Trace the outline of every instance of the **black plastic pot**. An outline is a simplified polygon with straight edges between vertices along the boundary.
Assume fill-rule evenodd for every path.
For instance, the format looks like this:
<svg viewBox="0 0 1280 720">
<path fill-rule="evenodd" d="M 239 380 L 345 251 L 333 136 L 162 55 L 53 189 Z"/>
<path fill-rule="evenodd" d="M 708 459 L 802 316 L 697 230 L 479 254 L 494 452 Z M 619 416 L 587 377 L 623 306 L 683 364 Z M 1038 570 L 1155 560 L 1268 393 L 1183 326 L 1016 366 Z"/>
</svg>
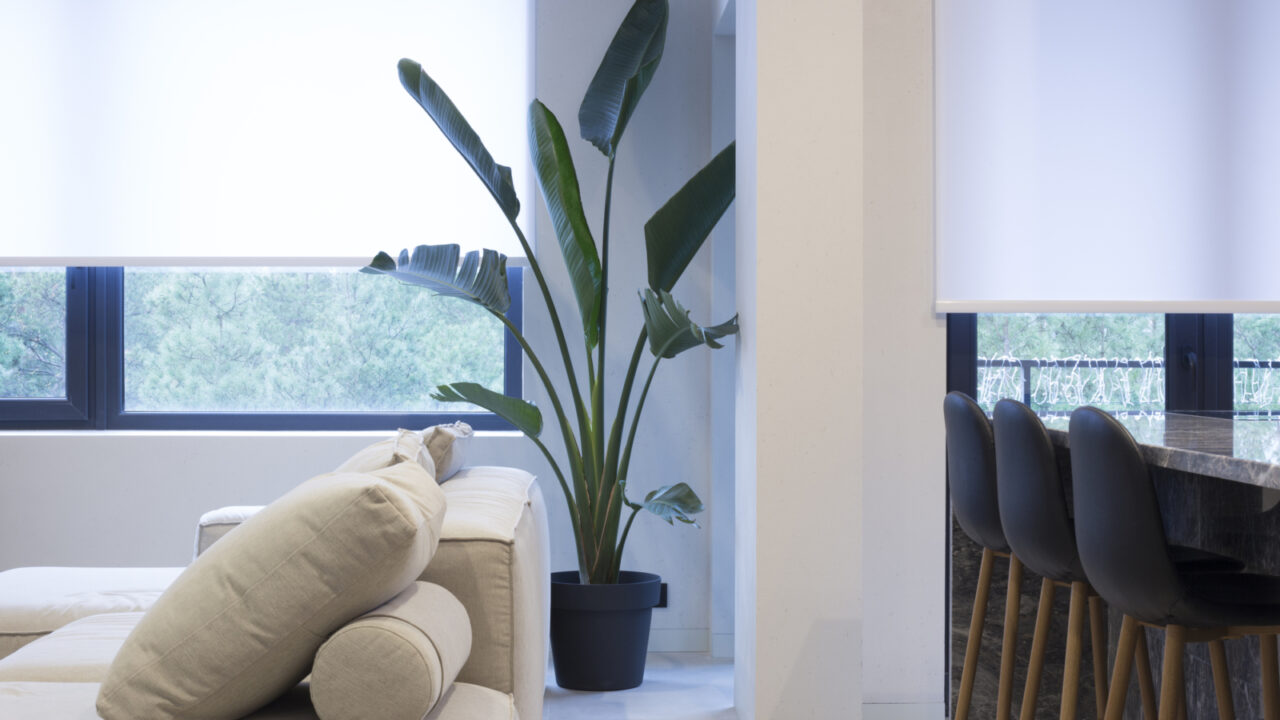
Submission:
<svg viewBox="0 0 1280 720">
<path fill-rule="evenodd" d="M 621 571 L 618 584 L 580 585 L 577 571 L 551 573 L 551 645 L 557 684 L 566 689 L 598 691 L 627 689 L 639 686 L 643 680 L 652 609 L 659 602 L 661 577 L 650 573 Z"/>
</svg>

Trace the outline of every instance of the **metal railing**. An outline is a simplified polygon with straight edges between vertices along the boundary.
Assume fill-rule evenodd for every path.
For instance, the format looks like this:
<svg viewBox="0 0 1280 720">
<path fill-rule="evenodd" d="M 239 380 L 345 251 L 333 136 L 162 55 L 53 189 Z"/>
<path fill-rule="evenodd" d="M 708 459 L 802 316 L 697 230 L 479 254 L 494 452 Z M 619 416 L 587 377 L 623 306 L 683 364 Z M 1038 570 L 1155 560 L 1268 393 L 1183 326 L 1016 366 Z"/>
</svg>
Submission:
<svg viewBox="0 0 1280 720">
<path fill-rule="evenodd" d="M 981 370 L 1018 368 L 1021 375 L 1021 398 L 1024 403 L 1035 406 L 1033 402 L 1040 398 L 1042 406 L 1056 401 L 1054 390 L 1076 395 L 1068 404 L 1094 404 L 1100 399 L 1106 402 L 1106 382 L 1101 375 L 1102 370 L 1145 370 L 1138 379 L 1138 387 L 1134 390 L 1128 376 L 1112 381 L 1112 387 L 1123 393 L 1125 402 L 1111 404 L 1126 405 L 1133 402 L 1164 407 L 1164 384 L 1165 360 L 1162 356 L 1143 359 L 1070 357 L 1066 358 L 1019 358 L 1007 357 L 989 358 L 979 356 L 976 364 L 979 371 L 979 401 L 986 405 L 995 401 L 994 394 L 1008 395 L 995 390 L 996 386 L 1003 386 L 1010 378 L 988 375 L 984 384 Z M 1272 383 L 1269 372 L 1262 381 L 1243 391 L 1248 398 L 1268 397 L 1269 393 L 1276 395 L 1275 404 L 1280 405 L 1280 375 Z M 1280 360 L 1235 359 L 1232 364 L 1233 370 L 1280 370 Z M 1090 391 L 1086 389 L 1091 379 L 1079 374 L 1083 369 L 1100 371 L 1092 380 L 1097 386 Z M 1268 414 L 1276 411 L 1267 409 L 1242 411 L 1242 413 Z M 1247 399 L 1243 404 L 1269 404 Z M 1052 415 L 1054 411 L 1047 408 L 1037 408 Z M 1052 371 L 1055 377 L 1047 379 L 1046 371 Z M 1243 381 L 1236 375 L 1235 381 L 1238 386 Z M 1091 398 L 1083 397 L 1091 391 Z"/>
</svg>

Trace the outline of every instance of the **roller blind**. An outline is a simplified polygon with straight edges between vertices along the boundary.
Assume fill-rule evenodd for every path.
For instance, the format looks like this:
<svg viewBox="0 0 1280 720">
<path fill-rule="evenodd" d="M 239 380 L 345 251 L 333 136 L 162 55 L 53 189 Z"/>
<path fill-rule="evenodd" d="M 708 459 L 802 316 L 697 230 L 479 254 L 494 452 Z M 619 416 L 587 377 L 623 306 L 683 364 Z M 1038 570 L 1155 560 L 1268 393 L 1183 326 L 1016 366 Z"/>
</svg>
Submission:
<svg viewBox="0 0 1280 720">
<path fill-rule="evenodd" d="M 5 111 L 0 114 L 0 265 L 299 265 L 364 263 L 378 251 L 446 241 L 523 255 L 506 220 L 469 168 L 400 85 L 395 65 L 402 56 L 418 60 L 452 97 L 500 163 L 512 166 L 526 221 L 533 208 L 524 120 L 531 95 L 529 0 L 13 0 L 0 0 L 0 77 Z"/>
<path fill-rule="evenodd" d="M 949 0 L 936 4 L 937 261 L 935 310 L 942 312 L 1064 311 L 1277 312 L 1280 308 L 1280 91 L 1275 70 L 1280 64 L 1280 4 L 1264 0 L 1027 0 Z"/>
</svg>

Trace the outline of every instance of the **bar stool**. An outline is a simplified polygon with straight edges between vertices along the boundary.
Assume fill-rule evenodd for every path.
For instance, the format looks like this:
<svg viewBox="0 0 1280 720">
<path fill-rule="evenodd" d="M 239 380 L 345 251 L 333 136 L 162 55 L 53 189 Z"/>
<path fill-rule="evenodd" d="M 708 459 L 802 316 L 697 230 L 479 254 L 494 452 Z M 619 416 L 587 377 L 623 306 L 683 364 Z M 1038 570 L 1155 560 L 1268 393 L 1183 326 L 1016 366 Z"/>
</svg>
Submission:
<svg viewBox="0 0 1280 720">
<path fill-rule="evenodd" d="M 1124 614 L 1105 716 L 1106 720 L 1118 720 L 1122 717 L 1132 660 L 1141 625 L 1165 629 L 1165 648 L 1159 710 L 1160 720 L 1172 720 L 1186 708 L 1182 653 L 1186 642 L 1209 642 L 1220 718 L 1234 717 L 1223 638 L 1251 635 L 1260 636 L 1262 693 L 1265 719 L 1280 720 L 1280 671 L 1277 667 L 1276 633 L 1280 631 L 1280 578 L 1239 573 L 1225 574 L 1188 572 L 1175 563 L 1168 546 L 1154 489 L 1138 447 L 1126 429 L 1106 412 L 1086 406 L 1072 413 L 1069 432 L 1077 542 L 1082 566 L 1090 582 L 1106 601 Z"/>
<path fill-rule="evenodd" d="M 1008 720 L 1011 710 L 1015 649 L 1022 568 L 1019 559 L 1011 552 L 1001 524 L 997 498 L 995 449 L 992 427 L 981 407 L 965 393 L 950 392 L 944 400 L 948 475 L 953 511 L 962 529 L 983 551 L 955 716 L 955 720 L 967 720 L 972 694 L 995 556 L 1008 557 L 1010 562 L 996 720 Z"/>
<path fill-rule="evenodd" d="M 1082 648 L 1084 641 L 1084 609 L 1087 602 L 1089 612 L 1097 714 L 1101 718 L 1106 706 L 1106 655 L 1105 606 L 1088 585 L 1077 551 L 1074 526 L 1069 516 L 1065 490 L 1059 474 L 1054 448 L 1042 422 L 1031 408 L 1016 400 L 1002 399 L 996 404 L 993 415 L 1000 519 L 1010 547 L 1023 564 L 1042 577 L 1040 600 L 1020 717 L 1025 720 L 1033 719 L 1044 660 L 1055 586 L 1070 587 L 1066 656 L 1059 717 L 1064 720 L 1076 718 Z M 1155 702 L 1148 667 L 1141 687 L 1148 702 Z M 1147 657 L 1145 646 L 1139 650 L 1142 657 Z"/>
</svg>

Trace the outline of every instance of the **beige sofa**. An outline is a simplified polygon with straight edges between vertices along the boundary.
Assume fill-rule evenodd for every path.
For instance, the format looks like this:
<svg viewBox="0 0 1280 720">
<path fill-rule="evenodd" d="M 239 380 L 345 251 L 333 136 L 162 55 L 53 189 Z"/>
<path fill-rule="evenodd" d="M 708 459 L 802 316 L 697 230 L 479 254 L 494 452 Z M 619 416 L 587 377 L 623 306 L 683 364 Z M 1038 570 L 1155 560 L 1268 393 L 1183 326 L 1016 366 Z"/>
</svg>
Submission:
<svg viewBox="0 0 1280 720">
<path fill-rule="evenodd" d="M 420 579 L 443 587 L 461 602 L 470 620 L 471 650 L 455 681 L 429 715 L 432 720 L 488 720 L 494 718 L 541 719 L 545 680 L 549 594 L 548 533 L 544 500 L 534 477 L 521 470 L 497 467 L 466 467 L 441 485 L 448 504 L 439 546 Z M 119 588 L 122 569 L 104 582 L 102 569 L 82 570 L 88 587 L 75 588 L 77 569 L 23 569 L 0 574 L 0 718 L 7 720 L 76 720 L 96 718 L 95 698 L 114 656 L 146 608 L 180 569 L 140 570 L 137 581 Z M 254 512 L 256 508 L 230 508 L 205 515 L 195 542 L 200 553 Z M 252 718 L 316 718 L 305 682 L 275 703 L 248 716 Z"/>
</svg>

